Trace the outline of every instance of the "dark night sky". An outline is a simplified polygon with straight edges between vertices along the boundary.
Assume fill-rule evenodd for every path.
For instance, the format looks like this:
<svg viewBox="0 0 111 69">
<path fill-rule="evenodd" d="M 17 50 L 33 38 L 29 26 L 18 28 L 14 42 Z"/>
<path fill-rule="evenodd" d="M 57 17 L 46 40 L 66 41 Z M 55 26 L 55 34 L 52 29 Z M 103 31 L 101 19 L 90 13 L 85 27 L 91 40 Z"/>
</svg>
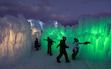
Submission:
<svg viewBox="0 0 111 69">
<path fill-rule="evenodd" d="M 61 22 L 62 23 L 67 24 L 71 24 L 75 22 L 76 22 L 77 19 L 82 16 L 86 15 L 95 16 L 103 14 L 111 15 L 111 0 L 0 0 L 0 17 L 3 17 L 5 15 L 10 15 L 17 16 L 18 12 L 19 13 L 23 14 L 26 18 L 31 19 L 29 18 L 34 19 L 39 19 L 43 21 L 53 20 L 57 20 Z"/>
</svg>

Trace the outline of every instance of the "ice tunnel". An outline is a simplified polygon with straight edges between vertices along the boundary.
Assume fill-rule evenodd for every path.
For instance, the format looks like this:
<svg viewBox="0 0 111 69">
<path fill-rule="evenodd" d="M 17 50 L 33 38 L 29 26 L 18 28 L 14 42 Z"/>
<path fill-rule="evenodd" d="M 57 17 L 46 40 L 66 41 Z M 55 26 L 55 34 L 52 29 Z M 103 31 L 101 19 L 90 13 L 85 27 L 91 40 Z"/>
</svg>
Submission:
<svg viewBox="0 0 111 69">
<path fill-rule="evenodd" d="M 31 51 L 34 51 L 35 50 L 34 43 L 37 37 L 38 39 L 39 44 L 40 43 L 41 35 L 43 28 L 43 22 L 39 20 L 33 19 L 29 19 L 27 20 L 30 24 L 31 28 L 31 34 L 32 42 Z"/>
<path fill-rule="evenodd" d="M 59 42 L 62 38 L 62 36 L 66 36 L 67 38 L 66 43 L 70 48 L 67 50 L 69 55 L 70 56 L 72 52 L 73 43 L 73 39 L 74 37 L 78 38 L 80 42 L 90 41 L 91 43 L 87 45 L 80 45 L 80 50 L 77 56 L 77 58 L 85 60 L 102 61 L 107 62 L 111 62 L 111 17 L 107 16 L 91 17 L 85 16 L 87 17 L 82 17 L 78 20 L 78 24 L 77 25 L 69 26 L 64 27 L 63 25 L 58 25 L 58 27 L 50 26 L 46 27 L 43 32 L 41 36 L 41 42 L 44 49 L 47 49 L 47 42 L 42 39 L 49 37 L 48 36 L 53 40 L 57 42 L 52 45 L 52 47 L 53 53 L 58 51 L 57 47 L 56 49 L 57 44 L 59 44 Z"/>
</svg>

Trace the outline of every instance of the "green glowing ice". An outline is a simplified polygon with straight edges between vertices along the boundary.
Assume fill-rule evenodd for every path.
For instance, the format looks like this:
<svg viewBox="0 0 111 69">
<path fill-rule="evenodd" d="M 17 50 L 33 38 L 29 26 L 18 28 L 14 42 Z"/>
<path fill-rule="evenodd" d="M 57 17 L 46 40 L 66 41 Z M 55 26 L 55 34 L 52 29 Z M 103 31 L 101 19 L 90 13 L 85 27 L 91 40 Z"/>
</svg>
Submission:
<svg viewBox="0 0 111 69">
<path fill-rule="evenodd" d="M 80 24 L 73 26 L 65 26 L 67 27 L 62 26 L 57 28 L 51 27 L 46 28 L 43 32 L 41 38 L 42 46 L 46 51 L 47 47 L 47 41 L 42 40 L 45 38 L 45 40 L 48 36 L 53 40 L 57 42 L 53 44 L 52 47 L 53 52 L 55 52 L 59 51 L 56 47 L 59 43 L 59 42 L 62 38 L 62 36 L 66 36 L 67 37 L 66 44 L 71 48 L 67 49 L 67 51 L 70 57 L 71 56 L 73 44 L 73 38 L 76 37 L 78 38 L 80 42 L 90 41 L 91 43 L 87 45 L 80 45 L 80 49 L 78 54 L 77 57 L 77 58 L 89 60 L 102 61 L 106 61 L 111 62 L 111 28 L 110 30 L 111 24 L 111 17 L 100 17 L 96 18 L 92 17 L 85 17 L 78 20 L 78 22 Z"/>
</svg>

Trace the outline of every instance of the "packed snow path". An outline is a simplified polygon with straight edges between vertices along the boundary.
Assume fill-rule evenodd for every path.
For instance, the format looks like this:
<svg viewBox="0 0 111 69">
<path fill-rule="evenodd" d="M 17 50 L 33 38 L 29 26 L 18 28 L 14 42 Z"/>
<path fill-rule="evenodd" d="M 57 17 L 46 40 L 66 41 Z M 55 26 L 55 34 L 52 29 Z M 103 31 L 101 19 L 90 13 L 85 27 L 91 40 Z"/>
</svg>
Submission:
<svg viewBox="0 0 111 69">
<path fill-rule="evenodd" d="M 57 63 L 56 60 L 56 56 L 57 58 L 58 53 L 54 53 L 53 56 L 49 56 L 46 52 L 47 51 L 40 50 L 38 51 L 33 51 L 30 56 L 29 58 L 23 59 L 20 61 L 12 65 L 8 65 L 6 66 L 0 67 L 0 69 L 111 69 L 111 63 L 106 63 L 96 62 L 86 61 L 78 59 L 74 60 L 75 61 L 71 60 L 70 56 L 69 55 L 70 63 L 66 63 L 64 57 L 64 55 L 61 59 L 61 63 Z"/>
</svg>

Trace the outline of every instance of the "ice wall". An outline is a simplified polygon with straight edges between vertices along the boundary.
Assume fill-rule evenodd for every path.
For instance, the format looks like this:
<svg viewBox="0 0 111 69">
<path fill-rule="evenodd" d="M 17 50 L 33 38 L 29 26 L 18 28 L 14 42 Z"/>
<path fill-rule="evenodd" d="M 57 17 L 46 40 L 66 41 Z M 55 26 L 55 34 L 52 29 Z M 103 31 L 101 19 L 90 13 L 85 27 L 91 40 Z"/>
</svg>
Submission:
<svg viewBox="0 0 111 69">
<path fill-rule="evenodd" d="M 18 15 L 18 18 L 11 16 L 7 15 L 9 16 L 5 16 L 1 18 L 0 19 L 0 66 L 12 64 L 17 61 L 23 58 L 24 57 L 29 56 L 31 47 L 31 30 L 30 25 L 27 21 L 24 16 L 20 15 Z"/>
<path fill-rule="evenodd" d="M 90 59 L 98 61 L 98 60 L 101 61 L 106 61 L 111 62 L 111 58 L 110 60 L 111 56 L 111 17 L 107 16 L 91 17 L 85 16 L 87 17 L 80 18 L 78 24 L 79 22 L 78 32 L 79 30 L 80 35 L 79 37 L 80 41 L 87 41 L 87 40 L 91 42 L 91 43 L 90 45 L 85 47 L 86 46 L 81 46 L 79 56 L 86 59 Z"/>
<path fill-rule="evenodd" d="M 44 30 L 42 34 L 41 40 L 43 48 L 47 50 L 47 41 L 44 41 L 43 39 L 48 37 L 48 36 L 55 41 L 57 42 L 52 45 L 52 49 L 53 53 L 58 52 L 58 49 L 56 47 L 59 43 L 59 42 L 62 38 L 62 36 L 66 36 L 67 38 L 66 42 L 69 47 L 70 47 L 67 51 L 69 55 L 70 58 L 72 53 L 73 42 L 75 37 L 79 39 L 80 42 L 90 41 L 91 43 L 87 45 L 80 45 L 80 49 L 78 54 L 77 57 L 77 58 L 85 60 L 98 61 L 111 62 L 111 34 L 111 17 L 107 16 L 92 17 L 84 16 L 86 17 L 82 17 L 78 20 L 78 24 L 76 25 L 71 26 L 67 26 L 59 25 L 57 28 L 53 26 L 49 26 L 46 28 Z"/>
</svg>

